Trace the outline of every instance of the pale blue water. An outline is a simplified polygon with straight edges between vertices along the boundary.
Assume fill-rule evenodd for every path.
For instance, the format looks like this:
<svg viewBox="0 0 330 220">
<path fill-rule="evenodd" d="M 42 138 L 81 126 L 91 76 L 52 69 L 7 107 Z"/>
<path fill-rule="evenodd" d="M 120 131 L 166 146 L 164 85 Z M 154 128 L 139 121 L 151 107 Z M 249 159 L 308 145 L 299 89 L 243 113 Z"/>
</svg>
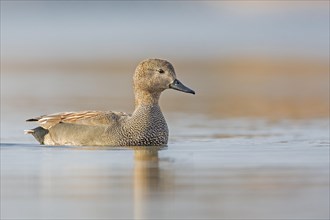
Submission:
<svg viewBox="0 0 330 220">
<path fill-rule="evenodd" d="M 35 127 L 34 123 L 26 123 L 25 119 L 43 114 L 64 111 L 74 111 L 90 109 L 103 110 L 131 111 L 133 107 L 133 96 L 130 82 L 132 74 L 68 74 L 55 72 L 40 73 L 7 73 L 1 75 L 1 194 L 1 219 L 167 219 L 171 218 L 200 219 L 329 219 L 329 118 L 273 119 L 266 117 L 224 117 L 220 108 L 218 114 L 214 109 L 213 114 L 206 113 L 220 101 L 217 95 L 229 92 L 241 92 L 228 85 L 227 90 L 217 90 L 214 78 L 193 78 L 189 75 L 180 75 L 183 82 L 192 80 L 191 87 L 197 91 L 196 97 L 173 91 L 166 91 L 161 99 L 161 105 L 169 126 L 170 136 L 168 146 L 160 149 L 151 147 L 144 148 L 42 146 L 38 145 L 32 136 L 23 134 L 23 130 Z M 292 91 L 288 90 L 281 98 L 288 96 L 295 96 L 305 85 L 301 84 Z M 302 90 L 297 97 L 301 99 L 310 92 Z M 324 85 L 321 90 L 312 90 L 317 94 L 323 94 Z M 304 107 L 310 108 L 309 102 Z"/>
<path fill-rule="evenodd" d="M 45 219 L 45 218 L 86 219 L 104 218 L 109 219 L 181 218 L 220 219 L 234 218 L 239 219 L 327 219 L 329 215 L 329 127 L 328 120 L 323 119 L 307 120 L 285 120 L 274 122 L 263 119 L 212 119 L 199 115 L 187 115 L 171 113 L 169 117 L 171 136 L 168 146 L 163 148 L 146 147 L 141 148 L 96 147 L 40 146 L 30 137 L 25 135 L 23 143 L 15 143 L 15 135 L 9 138 L 7 132 L 1 133 L 6 141 L 1 144 L 1 219 L 20 218 Z"/>
</svg>

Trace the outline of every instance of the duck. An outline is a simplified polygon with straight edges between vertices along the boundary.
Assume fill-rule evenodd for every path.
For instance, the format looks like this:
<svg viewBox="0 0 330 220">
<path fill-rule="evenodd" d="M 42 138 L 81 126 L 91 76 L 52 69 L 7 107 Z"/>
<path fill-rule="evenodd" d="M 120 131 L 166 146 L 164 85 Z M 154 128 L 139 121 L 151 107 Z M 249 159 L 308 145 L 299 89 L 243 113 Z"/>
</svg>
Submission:
<svg viewBox="0 0 330 220">
<path fill-rule="evenodd" d="M 85 146 L 158 146 L 167 145 L 168 141 L 169 131 L 166 121 L 159 104 L 159 99 L 162 92 L 168 89 L 172 89 L 186 93 L 195 94 L 195 91 L 186 86 L 178 80 L 173 66 L 169 61 L 161 59 L 146 59 L 139 63 L 135 70 L 133 77 L 133 87 L 135 98 L 135 109 L 131 115 L 123 112 L 109 111 L 99 111 L 93 110 L 73 112 L 63 112 L 31 118 L 26 120 L 28 122 L 36 122 L 39 126 L 33 129 L 25 130 L 25 134 L 31 134 L 42 145 L 62 145 Z"/>
</svg>

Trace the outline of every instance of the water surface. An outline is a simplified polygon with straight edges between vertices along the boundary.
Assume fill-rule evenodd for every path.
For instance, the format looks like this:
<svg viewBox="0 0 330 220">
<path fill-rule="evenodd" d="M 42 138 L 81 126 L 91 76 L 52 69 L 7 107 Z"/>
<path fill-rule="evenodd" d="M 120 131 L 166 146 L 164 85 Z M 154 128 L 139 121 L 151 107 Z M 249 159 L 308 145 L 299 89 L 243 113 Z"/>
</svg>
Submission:
<svg viewBox="0 0 330 220">
<path fill-rule="evenodd" d="M 274 86 L 266 88 L 273 82 L 254 88 L 246 86 L 239 90 L 238 81 L 232 78 L 231 85 L 236 85 L 235 92 L 228 86 L 217 89 L 214 76 L 199 78 L 192 75 L 181 75 L 181 80 L 198 91 L 195 97 L 169 90 L 161 97 L 161 104 L 169 126 L 170 136 L 168 146 L 160 147 L 142 147 L 138 148 L 106 147 L 39 146 L 31 135 L 23 135 L 23 130 L 34 127 L 23 120 L 46 113 L 69 110 L 83 110 L 88 109 L 132 111 L 133 99 L 130 81 L 131 75 L 79 75 L 79 81 L 74 81 L 78 75 L 45 73 L 47 77 L 41 74 L 8 74 L 2 76 L 1 101 L 1 219 L 136 219 L 177 218 L 194 219 L 329 219 L 329 118 L 320 116 L 317 106 L 326 106 L 326 95 L 321 96 L 328 86 L 318 79 L 306 81 L 310 88 L 319 88 L 295 93 L 297 86 L 290 91 L 290 84 L 285 86 L 286 92 L 276 90 Z M 233 99 L 241 92 L 252 97 L 256 96 L 255 103 L 263 105 L 263 101 L 274 96 L 278 99 L 290 97 L 290 100 L 300 100 L 299 105 L 287 108 L 287 102 L 282 103 L 283 111 L 290 109 L 290 114 L 298 114 L 298 117 L 270 117 L 279 110 L 267 111 L 277 105 L 271 102 L 266 109 L 259 108 L 262 114 L 228 116 L 227 112 L 247 112 L 249 105 L 245 105 L 244 98 Z M 308 117 L 300 117 L 300 107 L 307 108 Z M 309 100 L 316 96 L 317 105 L 311 106 Z M 266 92 L 261 100 L 257 94 L 260 89 Z M 299 87 L 305 88 L 301 78 Z M 315 116 L 311 117 L 310 112 L 314 112 Z M 280 82 L 289 82 L 283 78 Z"/>
<path fill-rule="evenodd" d="M 168 146 L 160 148 L 150 147 L 132 148 L 110 147 L 98 147 L 42 146 L 33 143 L 32 139 L 27 143 L 1 143 L 1 218 L 137 218 L 190 218 L 261 218 L 306 219 L 327 218 L 329 214 L 329 153 L 328 124 L 326 120 L 284 121 L 273 123 L 263 120 L 234 119 L 220 120 L 211 120 L 199 116 L 183 118 L 179 115 L 174 115 L 169 122 L 172 134 Z"/>
</svg>

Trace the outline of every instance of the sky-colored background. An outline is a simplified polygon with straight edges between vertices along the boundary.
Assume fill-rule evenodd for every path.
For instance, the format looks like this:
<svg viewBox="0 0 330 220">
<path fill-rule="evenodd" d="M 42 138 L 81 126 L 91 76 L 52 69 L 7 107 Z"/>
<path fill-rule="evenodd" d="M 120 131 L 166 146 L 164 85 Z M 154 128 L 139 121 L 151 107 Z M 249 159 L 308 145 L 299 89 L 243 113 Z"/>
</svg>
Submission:
<svg viewBox="0 0 330 220">
<path fill-rule="evenodd" d="M 329 59 L 329 1 L 177 1 L 165 1 L 161 2 L 145 1 L 35 1 L 1 1 L 1 55 L 3 60 L 52 59 L 86 59 L 93 58 L 122 59 L 139 59 L 147 57 L 182 58 L 200 58 L 238 56 L 272 56 L 307 57 L 317 59 Z"/>
</svg>

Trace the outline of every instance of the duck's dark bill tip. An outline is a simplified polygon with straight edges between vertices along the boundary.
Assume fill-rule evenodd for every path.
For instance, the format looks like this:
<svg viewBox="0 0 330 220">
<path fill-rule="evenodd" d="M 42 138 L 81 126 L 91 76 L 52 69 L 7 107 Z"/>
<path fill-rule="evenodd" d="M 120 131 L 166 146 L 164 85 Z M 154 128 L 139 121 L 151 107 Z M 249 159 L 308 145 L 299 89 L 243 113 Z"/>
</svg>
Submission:
<svg viewBox="0 0 330 220">
<path fill-rule="evenodd" d="M 169 86 L 169 88 L 170 88 L 180 91 L 187 93 L 195 94 L 195 91 L 194 91 L 182 84 L 179 80 L 175 79 Z"/>
</svg>

